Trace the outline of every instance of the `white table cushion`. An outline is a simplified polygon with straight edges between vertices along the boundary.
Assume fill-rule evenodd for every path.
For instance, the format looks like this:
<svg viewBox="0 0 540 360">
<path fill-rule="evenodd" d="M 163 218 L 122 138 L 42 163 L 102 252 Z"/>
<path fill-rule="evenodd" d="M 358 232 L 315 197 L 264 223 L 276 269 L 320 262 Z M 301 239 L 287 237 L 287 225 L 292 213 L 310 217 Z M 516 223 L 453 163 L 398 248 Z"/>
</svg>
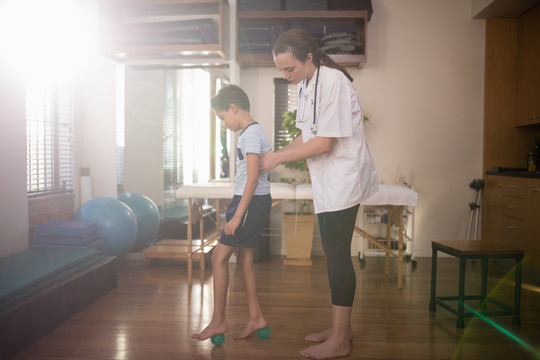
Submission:
<svg viewBox="0 0 540 360">
<path fill-rule="evenodd" d="M 276 200 L 281 199 L 295 199 L 295 188 L 293 185 L 285 183 L 271 182 L 270 184 L 271 190 L 271 194 L 272 198 Z"/>
<path fill-rule="evenodd" d="M 387 185 L 381 184 L 379 187 L 379 191 L 363 202 L 362 205 L 403 205 L 416 207 L 418 199 L 418 194 L 412 189 L 397 185 Z M 296 186 L 296 199 L 301 200 L 313 200 L 311 184 L 302 184 Z"/>
<path fill-rule="evenodd" d="M 416 207 L 419 195 L 413 190 L 399 185 L 388 185 L 380 184 L 378 192 L 363 202 L 362 205 L 402 205 Z M 231 199 L 234 194 L 234 183 L 226 182 L 208 182 L 210 183 L 186 185 L 179 188 L 176 193 L 176 198 L 196 198 Z M 287 199 L 312 200 L 312 195 L 311 184 L 305 184 L 297 185 L 296 188 L 292 185 L 284 183 L 277 183 L 271 182 L 271 194 L 273 199 Z"/>
<path fill-rule="evenodd" d="M 312 200 L 313 198 L 312 192 L 312 188 L 311 184 L 301 184 L 296 186 L 296 199 L 301 200 Z"/>
<path fill-rule="evenodd" d="M 218 181 L 200 184 L 182 185 L 176 192 L 176 198 L 197 198 L 220 199 L 231 199 L 234 194 L 234 183 L 228 182 Z M 295 199 L 295 189 L 293 185 L 282 183 L 271 183 L 271 195 L 273 199 Z"/>
<path fill-rule="evenodd" d="M 211 182 L 207 183 L 199 184 L 184 185 L 179 188 L 176 192 L 176 198 L 198 198 L 221 199 L 231 199 L 234 194 L 234 190 L 235 186 L 234 183 L 228 182 Z"/>
<path fill-rule="evenodd" d="M 363 202 L 362 201 L 362 205 L 400 205 L 416 207 L 418 199 L 418 194 L 413 190 L 409 188 L 403 186 L 397 185 L 388 185 L 380 184 L 379 187 L 379 191 Z"/>
</svg>

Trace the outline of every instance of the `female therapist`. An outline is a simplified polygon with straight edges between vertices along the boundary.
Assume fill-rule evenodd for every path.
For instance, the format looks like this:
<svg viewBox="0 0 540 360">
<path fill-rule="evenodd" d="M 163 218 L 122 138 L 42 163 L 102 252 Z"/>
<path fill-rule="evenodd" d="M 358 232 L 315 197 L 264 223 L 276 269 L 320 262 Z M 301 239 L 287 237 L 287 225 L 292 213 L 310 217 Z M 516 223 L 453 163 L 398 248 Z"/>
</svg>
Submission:
<svg viewBox="0 0 540 360">
<path fill-rule="evenodd" d="M 299 98 L 296 125 L 303 132 L 293 142 L 276 152 L 267 153 L 261 157 L 259 164 L 262 172 L 267 171 L 282 163 L 307 159 L 312 185 L 314 208 L 318 218 L 323 247 L 327 260 L 327 266 L 332 302 L 332 323 L 329 329 L 306 336 L 305 340 L 318 343 L 298 352 L 306 358 L 325 359 L 345 356 L 350 353 L 350 343 L 352 339 L 351 316 L 356 284 L 356 279 L 351 256 L 351 242 L 359 204 L 378 190 L 378 176 L 364 136 L 363 123 L 363 111 L 349 73 L 320 50 L 313 36 L 307 32 L 299 29 L 292 29 L 282 34 L 278 39 L 273 50 L 274 62 L 285 78 L 297 85 Z"/>
</svg>

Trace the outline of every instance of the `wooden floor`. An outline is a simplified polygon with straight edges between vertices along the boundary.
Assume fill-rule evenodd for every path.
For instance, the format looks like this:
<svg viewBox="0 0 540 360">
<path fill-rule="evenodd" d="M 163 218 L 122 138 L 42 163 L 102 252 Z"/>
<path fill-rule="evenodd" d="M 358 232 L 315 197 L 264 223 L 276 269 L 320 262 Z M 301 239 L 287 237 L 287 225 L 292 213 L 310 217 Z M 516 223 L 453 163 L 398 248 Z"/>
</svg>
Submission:
<svg viewBox="0 0 540 360">
<path fill-rule="evenodd" d="M 271 339 L 262 340 L 254 337 L 241 341 L 233 339 L 231 335 L 243 327 L 247 314 L 241 275 L 235 264 L 231 264 L 231 281 L 227 312 L 230 330 L 223 347 L 213 347 L 210 341 L 198 342 L 189 338 L 192 333 L 200 331 L 210 320 L 212 313 L 212 271 L 209 266 L 201 279 L 196 263 L 192 288 L 188 286 L 185 262 L 158 262 L 148 267 L 143 260 L 119 260 L 118 287 L 19 354 L 16 359 L 212 359 L 300 359 L 297 351 L 309 345 L 302 339 L 306 334 L 328 327 L 331 315 L 329 295 L 324 258 L 315 256 L 312 267 L 283 266 L 281 257 L 273 257 L 268 261 L 256 263 L 262 308 L 272 331 Z M 392 274 L 384 275 L 384 262 L 382 258 L 367 258 L 367 265 L 362 270 L 356 259 L 357 289 L 352 322 L 354 337 L 351 355 L 343 359 L 539 359 L 540 339 L 540 294 L 538 288 L 524 286 L 522 304 L 522 325 L 513 327 L 511 317 L 494 317 L 495 325 L 478 318 L 467 319 L 465 329 L 456 329 L 456 317 L 442 308 L 433 313 L 428 310 L 431 260 L 420 257 L 416 270 L 412 271 L 410 263 L 406 264 L 403 290 L 397 290 L 396 262 L 392 263 Z M 448 258 L 439 258 L 438 294 L 448 291 L 453 295 L 457 289 L 457 260 Z M 492 274 L 490 281 L 491 294 L 505 298 L 511 295 L 511 285 Z M 467 289 L 479 285 L 479 264 L 470 264 Z"/>
</svg>

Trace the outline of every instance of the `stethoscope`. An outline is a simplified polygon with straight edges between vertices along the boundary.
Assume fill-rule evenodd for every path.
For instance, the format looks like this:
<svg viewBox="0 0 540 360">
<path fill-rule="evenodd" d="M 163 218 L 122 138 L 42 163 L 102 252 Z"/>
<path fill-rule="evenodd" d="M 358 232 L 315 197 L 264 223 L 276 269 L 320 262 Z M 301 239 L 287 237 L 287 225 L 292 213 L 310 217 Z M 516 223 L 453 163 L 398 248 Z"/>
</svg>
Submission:
<svg viewBox="0 0 540 360">
<path fill-rule="evenodd" d="M 318 129 L 317 130 L 316 115 L 317 98 L 318 84 L 319 78 L 320 66 L 317 67 L 317 72 L 315 86 L 314 94 L 313 111 L 313 122 L 311 127 L 311 131 L 312 133 L 316 133 Z"/>
<path fill-rule="evenodd" d="M 317 95 L 317 91 L 319 78 L 320 66 L 317 67 L 317 72 L 315 85 L 314 98 L 313 117 L 313 123 L 311 129 L 312 132 L 315 133 L 317 132 L 316 115 Z"/>
</svg>

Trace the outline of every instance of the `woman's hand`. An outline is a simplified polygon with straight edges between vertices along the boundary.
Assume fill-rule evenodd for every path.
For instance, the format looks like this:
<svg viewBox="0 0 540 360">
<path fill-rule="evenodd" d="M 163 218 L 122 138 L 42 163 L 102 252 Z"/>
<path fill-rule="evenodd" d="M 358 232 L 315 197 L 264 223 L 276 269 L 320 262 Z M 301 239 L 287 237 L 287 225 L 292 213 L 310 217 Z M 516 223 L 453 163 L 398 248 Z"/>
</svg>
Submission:
<svg viewBox="0 0 540 360">
<path fill-rule="evenodd" d="M 280 163 L 278 158 L 280 157 L 275 153 L 273 152 L 268 152 L 259 156 L 259 171 L 261 174 L 269 171 L 276 167 Z"/>
</svg>

